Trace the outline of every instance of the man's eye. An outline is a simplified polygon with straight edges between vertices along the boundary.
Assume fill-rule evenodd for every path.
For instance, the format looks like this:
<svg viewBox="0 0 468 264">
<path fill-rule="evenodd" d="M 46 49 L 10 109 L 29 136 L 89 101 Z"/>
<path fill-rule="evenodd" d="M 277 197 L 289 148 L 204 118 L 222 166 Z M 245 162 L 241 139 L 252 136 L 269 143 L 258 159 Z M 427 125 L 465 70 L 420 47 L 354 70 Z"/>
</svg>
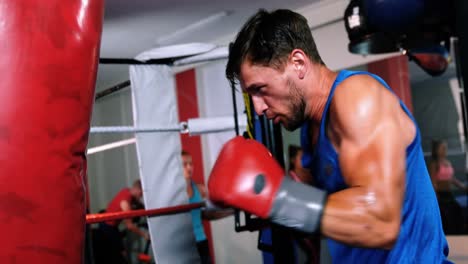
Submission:
<svg viewBox="0 0 468 264">
<path fill-rule="evenodd" d="M 262 92 L 262 91 L 265 86 L 258 86 L 260 87 L 256 87 L 254 91 L 256 95 L 257 94 L 258 94 Z"/>
</svg>

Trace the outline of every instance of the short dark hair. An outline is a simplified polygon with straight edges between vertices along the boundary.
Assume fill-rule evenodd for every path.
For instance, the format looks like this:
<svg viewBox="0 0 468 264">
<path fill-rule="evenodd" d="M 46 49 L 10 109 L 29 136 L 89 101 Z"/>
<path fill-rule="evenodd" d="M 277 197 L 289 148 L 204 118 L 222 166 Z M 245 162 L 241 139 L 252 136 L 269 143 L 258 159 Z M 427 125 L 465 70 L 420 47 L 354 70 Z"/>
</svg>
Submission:
<svg viewBox="0 0 468 264">
<path fill-rule="evenodd" d="M 191 156 L 191 155 L 188 151 L 182 150 L 181 152 L 181 156 Z"/>
<path fill-rule="evenodd" d="M 431 149 L 431 157 L 433 161 L 437 161 L 439 158 L 438 154 L 438 150 L 441 145 L 445 143 L 445 141 L 440 139 L 434 139 L 432 140 Z"/>
<path fill-rule="evenodd" d="M 299 14 L 289 10 L 279 9 L 270 13 L 264 9 L 260 9 L 257 13 L 250 18 L 242 28 L 238 34 L 234 42 L 229 45 L 229 56 L 226 68 L 226 76 L 233 86 L 239 78 L 241 64 L 247 59 L 256 64 L 281 68 L 290 53 L 295 49 L 302 49 L 314 63 L 320 64 L 324 64 L 318 52 L 310 29 L 306 18 Z"/>
<path fill-rule="evenodd" d="M 138 179 L 134 181 L 132 185 L 132 187 L 142 189 L 142 184 L 140 179 Z"/>
</svg>

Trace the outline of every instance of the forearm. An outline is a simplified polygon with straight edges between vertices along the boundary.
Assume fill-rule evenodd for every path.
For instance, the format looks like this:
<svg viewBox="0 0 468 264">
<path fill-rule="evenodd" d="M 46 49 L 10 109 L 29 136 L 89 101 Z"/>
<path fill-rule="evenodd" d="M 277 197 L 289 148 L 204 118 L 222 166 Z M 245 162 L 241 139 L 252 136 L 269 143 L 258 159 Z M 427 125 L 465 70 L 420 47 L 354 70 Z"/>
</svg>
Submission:
<svg viewBox="0 0 468 264">
<path fill-rule="evenodd" d="M 377 196 L 372 192 L 362 187 L 354 187 L 329 195 L 324 211 L 321 224 L 321 230 L 323 235 L 343 243 L 363 247 L 381 248 L 388 249 L 392 247 L 398 235 L 400 222 L 399 213 L 395 214 L 398 209 L 394 208 L 383 202 L 378 200 Z"/>
<path fill-rule="evenodd" d="M 456 178 L 454 177 L 452 181 L 455 186 L 461 189 L 465 190 L 467 188 L 465 184 L 464 184 Z"/>
<path fill-rule="evenodd" d="M 138 235 L 142 237 L 145 237 L 146 236 L 146 232 L 143 231 L 139 228 L 133 223 L 131 222 L 127 222 L 126 224 L 126 228 L 133 233 Z"/>
</svg>

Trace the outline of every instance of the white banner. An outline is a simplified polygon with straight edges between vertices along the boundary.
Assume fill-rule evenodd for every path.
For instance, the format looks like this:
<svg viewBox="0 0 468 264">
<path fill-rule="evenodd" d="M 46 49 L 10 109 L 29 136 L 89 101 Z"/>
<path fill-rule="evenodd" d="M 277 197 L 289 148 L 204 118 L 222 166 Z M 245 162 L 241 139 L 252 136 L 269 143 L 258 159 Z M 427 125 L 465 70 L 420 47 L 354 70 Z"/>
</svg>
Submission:
<svg viewBox="0 0 468 264">
<path fill-rule="evenodd" d="M 182 169 L 180 136 L 178 132 L 160 132 L 156 133 L 136 133 L 136 142 L 140 176 L 142 181 L 145 206 L 148 209 L 172 206 L 188 203 Z M 175 91 L 175 82 L 170 67 L 161 65 L 138 65 L 130 67 L 130 78 L 132 85 L 133 110 L 135 127 L 162 126 L 170 124 L 179 125 Z M 148 220 L 151 237 L 152 248 L 158 264 L 173 263 L 196 263 L 200 262 L 196 247 L 190 213 L 167 216 L 155 217 Z"/>
</svg>

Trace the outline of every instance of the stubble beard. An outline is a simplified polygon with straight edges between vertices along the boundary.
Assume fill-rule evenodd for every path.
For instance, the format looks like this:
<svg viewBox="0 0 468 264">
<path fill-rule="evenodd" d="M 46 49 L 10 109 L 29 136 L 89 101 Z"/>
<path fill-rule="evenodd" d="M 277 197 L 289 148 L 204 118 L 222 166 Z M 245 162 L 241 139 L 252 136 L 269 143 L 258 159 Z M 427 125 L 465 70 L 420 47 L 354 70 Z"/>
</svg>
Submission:
<svg viewBox="0 0 468 264">
<path fill-rule="evenodd" d="M 289 112 L 290 117 L 283 123 L 284 128 L 289 131 L 293 131 L 300 127 L 304 123 L 305 119 L 305 113 L 306 103 L 302 91 L 292 81 L 288 80 L 289 94 L 290 103 L 289 107 L 290 113 Z"/>
</svg>

